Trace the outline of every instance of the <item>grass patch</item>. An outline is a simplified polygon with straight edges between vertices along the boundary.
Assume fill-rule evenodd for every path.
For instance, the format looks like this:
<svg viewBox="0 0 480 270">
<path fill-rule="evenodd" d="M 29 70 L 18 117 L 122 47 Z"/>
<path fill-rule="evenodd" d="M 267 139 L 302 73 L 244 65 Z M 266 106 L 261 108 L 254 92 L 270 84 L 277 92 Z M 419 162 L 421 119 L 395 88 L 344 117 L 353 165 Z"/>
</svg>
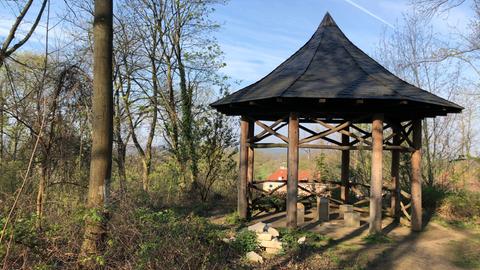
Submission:
<svg viewBox="0 0 480 270">
<path fill-rule="evenodd" d="M 380 234 L 371 234 L 363 238 L 363 241 L 367 244 L 380 244 L 391 243 L 393 240 L 387 236 L 379 233 Z"/>
<path fill-rule="evenodd" d="M 457 241 L 452 243 L 450 248 L 454 257 L 453 262 L 456 266 L 467 269 L 480 269 L 480 241 L 476 240 L 468 240 L 466 241 Z"/>
<path fill-rule="evenodd" d="M 465 220 L 450 220 L 441 216 L 435 215 L 432 220 L 438 224 L 451 229 L 472 230 L 480 230 L 480 218 L 471 219 Z"/>
<path fill-rule="evenodd" d="M 225 216 L 225 222 L 228 226 L 229 225 L 240 227 L 243 227 L 245 223 L 245 220 L 240 218 L 241 217 L 237 214 L 239 213 L 235 211 L 235 212 L 230 213 Z"/>
<path fill-rule="evenodd" d="M 285 250 L 292 249 L 297 249 L 301 246 L 297 241 L 302 237 L 306 237 L 306 242 L 303 244 L 310 247 L 318 248 L 324 246 L 330 242 L 330 238 L 320 234 L 308 231 L 298 230 L 299 229 L 294 230 L 285 228 L 279 228 L 280 236 L 280 240 L 285 243 Z"/>
</svg>

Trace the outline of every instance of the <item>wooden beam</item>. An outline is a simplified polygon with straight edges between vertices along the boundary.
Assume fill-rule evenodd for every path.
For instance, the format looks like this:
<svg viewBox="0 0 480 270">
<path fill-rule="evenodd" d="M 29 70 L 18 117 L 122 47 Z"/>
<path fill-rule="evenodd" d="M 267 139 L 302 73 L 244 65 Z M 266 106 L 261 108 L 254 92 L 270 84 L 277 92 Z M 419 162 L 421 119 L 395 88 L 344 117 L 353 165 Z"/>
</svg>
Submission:
<svg viewBox="0 0 480 270">
<path fill-rule="evenodd" d="M 368 141 L 357 135 L 348 131 L 342 129 L 337 132 L 341 132 L 339 133 L 344 134 L 358 140 L 363 143 L 367 144 L 368 145 L 372 145 L 372 142 Z M 319 120 L 315 120 L 315 121 L 326 128 L 330 129 L 334 129 L 335 127 L 329 124 Z M 351 122 L 345 122 L 350 124 L 349 125 L 350 127 Z"/>
<path fill-rule="evenodd" d="M 253 142 L 259 142 L 273 135 L 264 130 L 265 133 L 261 135 L 263 136 L 258 136 L 258 135 L 254 137 Z M 276 132 L 288 124 L 289 123 L 281 123 L 281 124 L 273 128 L 272 129 Z M 271 125 L 270 127 L 272 127 Z"/>
<path fill-rule="evenodd" d="M 247 140 L 248 136 L 249 122 L 246 117 L 242 116 L 240 122 L 240 149 L 239 158 L 240 156 L 239 164 L 240 168 L 239 169 L 238 190 L 238 194 L 237 198 L 238 200 L 237 205 L 237 209 L 240 219 L 246 219 L 248 215 L 247 181 L 248 167 L 248 151 Z"/>
<path fill-rule="evenodd" d="M 346 122 L 333 127 L 335 126 L 331 126 L 326 130 L 308 137 L 301 140 L 300 143 L 301 144 L 307 143 L 313 141 L 327 136 L 336 132 L 338 132 L 347 127 L 351 124 L 350 122 Z"/>
<path fill-rule="evenodd" d="M 422 231 L 422 192 L 421 188 L 422 183 L 421 168 L 421 160 L 422 156 L 421 152 L 422 142 L 421 120 L 415 120 L 412 125 L 413 129 L 412 140 L 415 151 L 412 153 L 411 162 L 412 171 L 411 184 L 411 229 L 414 231 Z"/>
<path fill-rule="evenodd" d="M 265 130 L 264 130 L 260 132 L 260 133 L 256 135 L 254 141 L 259 141 L 265 138 L 266 137 L 262 137 L 263 135 L 268 134 L 268 136 L 272 135 L 270 134 Z M 277 120 L 271 125 L 270 124 L 270 128 L 276 131 L 276 127 L 284 121 L 285 121 L 285 118 L 281 118 Z M 251 120 L 253 120 L 252 118 Z"/>
<path fill-rule="evenodd" d="M 299 146 L 299 148 L 312 149 L 318 149 L 339 150 L 372 150 L 371 146 L 362 145 L 354 146 L 329 145 L 319 144 L 304 144 Z M 254 143 L 253 146 L 255 148 L 288 148 L 288 144 L 284 143 Z M 398 150 L 402 152 L 413 152 L 414 149 L 410 147 L 400 146 L 388 145 L 384 145 L 382 150 Z"/>
<path fill-rule="evenodd" d="M 350 151 L 348 150 L 342 150 L 341 163 L 341 183 L 342 181 L 341 190 L 341 199 L 344 203 L 348 203 L 349 199 L 348 194 L 349 196 L 349 175 L 350 155 Z M 342 134 L 342 145 L 345 146 L 349 146 L 349 136 L 345 134 Z M 348 131 L 348 127 L 344 128 Z"/>
<path fill-rule="evenodd" d="M 287 194 L 287 228 L 297 228 L 297 206 L 298 184 L 298 171 L 299 157 L 298 152 L 299 138 L 299 121 L 297 113 L 291 113 L 289 118 L 288 133 L 288 160 L 287 167 L 288 171 Z"/>
<path fill-rule="evenodd" d="M 269 126 L 265 124 L 260 121 L 256 121 L 256 124 L 261 127 L 266 131 L 271 134 L 279 138 L 285 142 L 288 143 L 288 138 L 274 130 Z"/>
<path fill-rule="evenodd" d="M 304 125 L 299 125 L 299 128 L 311 134 L 312 135 L 317 135 L 318 133 L 308 128 L 303 126 Z M 335 140 L 331 139 L 327 137 L 323 137 L 319 138 L 321 139 L 336 145 L 341 145 L 341 143 Z M 303 138 L 300 142 L 300 146 L 302 143 Z"/>
<path fill-rule="evenodd" d="M 398 222 L 400 218 L 400 201 L 401 201 L 399 173 L 400 151 L 396 150 L 392 150 L 391 169 L 391 182 L 393 189 L 391 199 L 391 204 L 390 213 L 394 218 L 394 220 Z M 393 145 L 398 145 L 400 141 L 400 136 L 398 132 L 394 130 L 395 134 L 393 140 Z"/>
<path fill-rule="evenodd" d="M 372 127 L 372 151 L 371 174 L 370 199 L 370 206 L 369 233 L 371 234 L 380 233 L 382 228 L 382 178 L 383 150 L 382 146 L 383 142 L 383 114 L 376 114 L 373 116 Z"/>
</svg>

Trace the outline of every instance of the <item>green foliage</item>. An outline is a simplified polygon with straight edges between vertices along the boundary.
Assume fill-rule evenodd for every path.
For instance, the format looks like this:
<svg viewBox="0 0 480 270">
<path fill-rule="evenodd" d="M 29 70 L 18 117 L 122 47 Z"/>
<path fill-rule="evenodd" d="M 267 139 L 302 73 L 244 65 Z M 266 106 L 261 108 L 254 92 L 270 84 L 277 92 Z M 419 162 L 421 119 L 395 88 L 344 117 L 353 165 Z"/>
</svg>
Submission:
<svg viewBox="0 0 480 270">
<path fill-rule="evenodd" d="M 119 226 L 129 230 L 124 232 L 116 231 L 110 235 L 108 243 L 110 247 L 106 255 L 107 260 L 120 263 L 125 260 L 125 254 L 132 254 L 128 261 L 140 269 L 181 269 L 185 267 L 192 269 L 217 269 L 229 265 L 229 261 L 237 257 L 236 248 L 220 240 L 227 234 L 224 228 L 210 223 L 207 219 L 190 214 L 186 216 L 169 209 L 155 211 L 145 207 L 140 207 L 132 213 L 128 220 L 136 222 L 125 227 L 120 224 Z M 128 218 L 124 216 L 116 218 Z M 126 247 L 124 243 L 129 243 Z"/>
<path fill-rule="evenodd" d="M 326 160 L 326 157 L 324 153 L 322 151 L 315 159 L 315 166 L 316 172 L 319 176 L 320 174 L 320 180 L 324 181 L 328 180 L 332 180 L 334 176 L 333 177 L 334 174 L 330 168 L 327 164 L 325 158 Z"/>
<path fill-rule="evenodd" d="M 83 220 L 86 221 L 91 221 L 100 223 L 105 221 L 105 215 L 103 210 L 98 208 L 89 208 L 84 211 Z"/>
<path fill-rule="evenodd" d="M 0 165 L 1 172 L 0 177 L 0 190 L 10 193 L 14 193 L 18 187 L 20 182 L 22 169 L 24 165 L 21 161 L 3 161 Z"/>
<path fill-rule="evenodd" d="M 422 205 L 424 208 L 431 209 L 435 209 L 441 204 L 445 197 L 447 197 L 450 193 L 450 191 L 444 187 L 436 185 L 432 185 L 434 186 L 424 186 L 422 190 Z"/>
<path fill-rule="evenodd" d="M 244 220 L 241 219 L 237 211 L 235 211 L 231 213 L 225 216 L 225 222 L 230 225 L 242 225 L 244 221 Z"/>
<path fill-rule="evenodd" d="M 282 193 L 277 193 L 279 194 L 275 194 L 268 196 L 262 197 L 257 200 L 256 201 L 253 207 L 253 210 L 257 210 L 266 211 L 268 212 L 272 210 L 275 210 L 275 212 L 284 211 L 286 207 L 286 194 Z"/>
<path fill-rule="evenodd" d="M 383 234 L 379 233 L 375 234 L 371 234 L 363 238 L 364 242 L 368 244 L 377 244 L 386 243 L 390 243 L 393 241 L 389 237 Z"/>
<path fill-rule="evenodd" d="M 306 240 L 305 245 L 314 247 L 318 247 L 324 244 L 329 241 L 329 238 L 323 235 L 316 233 L 308 231 L 298 230 L 294 230 L 286 228 L 279 228 L 280 236 L 280 240 L 285 243 L 284 247 L 288 250 L 291 249 L 295 249 L 299 248 L 298 239 L 305 236 Z"/>
<path fill-rule="evenodd" d="M 436 210 L 436 220 L 440 223 L 444 225 L 460 228 L 472 228 L 480 226 L 480 193 L 461 189 L 459 190 L 451 190 L 440 186 L 434 185 L 430 186 L 424 187 L 422 193 L 422 203 L 424 207 Z"/>
<path fill-rule="evenodd" d="M 450 222 L 469 222 L 474 221 L 478 222 L 480 215 L 480 197 L 479 193 L 463 190 L 447 193 L 441 202 L 438 211 L 439 216 L 445 219 Z"/>
<path fill-rule="evenodd" d="M 456 266 L 467 269 L 480 269 L 480 240 L 476 240 L 462 241 L 457 241 L 449 244 L 451 252 L 454 256 L 453 262 Z"/>
<path fill-rule="evenodd" d="M 238 232 L 233 243 L 234 248 L 238 251 L 242 253 L 244 253 L 258 250 L 259 246 L 256 233 L 248 230 L 247 229 L 243 229 L 239 232 Z"/>
<path fill-rule="evenodd" d="M 4 233 L 6 240 L 12 235 L 15 241 L 31 248 L 32 250 L 37 251 L 41 244 L 38 233 L 35 226 L 36 222 L 36 215 L 29 215 L 25 217 L 19 218 L 15 221 L 15 226 L 12 226 L 12 220 L 9 224 L 6 229 Z M 0 245 L 0 257 L 4 257 L 6 250 L 6 245 Z M 3 216 L 0 220 L 0 228 L 3 229 L 7 218 Z"/>
</svg>

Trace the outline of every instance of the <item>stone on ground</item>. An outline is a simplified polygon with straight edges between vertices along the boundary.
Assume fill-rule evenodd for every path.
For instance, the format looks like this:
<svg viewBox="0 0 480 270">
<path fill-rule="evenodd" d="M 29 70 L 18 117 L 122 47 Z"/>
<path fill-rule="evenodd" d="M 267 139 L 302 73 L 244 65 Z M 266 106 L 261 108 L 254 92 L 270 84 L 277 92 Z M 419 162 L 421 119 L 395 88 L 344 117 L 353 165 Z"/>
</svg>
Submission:
<svg viewBox="0 0 480 270">
<path fill-rule="evenodd" d="M 281 253 L 282 249 L 274 248 L 266 248 L 265 251 L 268 254 L 276 255 L 280 253 Z"/>
<path fill-rule="evenodd" d="M 235 237 L 230 237 L 232 238 L 223 238 L 222 241 L 226 243 L 229 243 L 235 240 Z"/>
<path fill-rule="evenodd" d="M 266 248 L 274 248 L 281 249 L 282 247 L 282 242 L 281 242 L 277 239 L 273 239 L 269 241 L 263 240 L 264 241 L 260 241 L 260 246 Z"/>
<path fill-rule="evenodd" d="M 261 222 L 248 226 L 248 230 L 251 231 L 253 231 L 257 233 L 261 233 L 265 231 L 267 226 L 265 223 Z"/>
<path fill-rule="evenodd" d="M 345 212 L 344 215 L 345 226 L 350 227 L 360 227 L 360 214 L 352 211 L 350 212 Z"/>
<path fill-rule="evenodd" d="M 305 208 L 303 204 L 301 203 L 297 203 L 297 225 L 302 225 L 305 221 Z"/>
<path fill-rule="evenodd" d="M 339 206 L 339 217 L 342 218 L 343 218 L 345 212 L 352 212 L 353 210 L 353 205 L 345 204 Z"/>
<path fill-rule="evenodd" d="M 269 227 L 267 231 L 271 236 L 272 234 L 272 237 L 279 237 L 280 233 L 279 235 L 279 231 L 272 227 Z"/>
<path fill-rule="evenodd" d="M 272 240 L 273 236 L 269 233 L 267 232 L 263 232 L 265 233 L 258 233 L 257 235 L 257 239 L 261 241 L 264 240 L 268 241 Z"/>
<path fill-rule="evenodd" d="M 306 236 L 302 236 L 304 237 L 299 238 L 297 242 L 297 243 L 301 245 L 305 243 L 306 241 Z"/>
<path fill-rule="evenodd" d="M 258 263 L 263 263 L 263 259 L 260 255 L 253 251 L 251 251 L 246 254 L 246 256 L 247 260 L 251 262 Z"/>
<path fill-rule="evenodd" d="M 329 199 L 326 197 L 317 197 L 316 219 L 318 221 L 324 222 L 325 221 L 329 221 Z"/>
</svg>

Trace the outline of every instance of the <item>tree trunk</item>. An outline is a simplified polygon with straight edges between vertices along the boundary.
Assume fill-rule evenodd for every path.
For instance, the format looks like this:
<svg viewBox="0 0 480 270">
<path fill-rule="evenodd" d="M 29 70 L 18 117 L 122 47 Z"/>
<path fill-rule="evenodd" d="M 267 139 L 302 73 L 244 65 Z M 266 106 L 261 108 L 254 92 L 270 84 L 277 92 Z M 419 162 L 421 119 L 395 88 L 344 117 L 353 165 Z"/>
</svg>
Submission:
<svg viewBox="0 0 480 270">
<path fill-rule="evenodd" d="M 287 163 L 287 168 L 288 172 L 287 181 L 287 199 L 286 203 L 287 221 L 287 227 L 291 229 L 297 228 L 297 214 L 298 178 L 299 152 L 298 154 L 299 136 L 299 119 L 297 114 L 292 112 L 289 117 L 288 128 L 288 140 Z"/>
<path fill-rule="evenodd" d="M 108 188 L 111 175 L 112 150 L 113 110 L 112 57 L 112 44 L 113 36 L 112 25 L 113 9 L 112 0 L 95 0 L 94 21 L 93 27 L 94 39 L 94 73 L 92 107 L 92 145 L 89 186 L 87 207 L 90 211 L 86 219 L 86 223 L 84 239 L 82 245 L 79 259 L 82 266 L 89 269 L 100 268 L 95 259 L 102 254 L 106 232 L 107 214 L 105 206 L 108 198 Z"/>
<path fill-rule="evenodd" d="M 41 167 L 41 172 L 40 179 L 38 187 L 36 203 L 36 225 L 37 229 L 41 230 L 42 226 L 43 212 L 46 195 L 46 190 L 48 175 L 48 166 L 45 160 Z"/>
<path fill-rule="evenodd" d="M 422 183 L 421 164 L 422 154 L 421 150 L 422 146 L 422 120 L 415 120 L 412 127 L 413 131 L 412 137 L 415 151 L 412 153 L 411 160 L 412 173 L 411 180 L 411 227 L 412 231 L 422 231 Z"/>
<path fill-rule="evenodd" d="M 185 68 L 183 61 L 181 42 L 181 33 L 180 18 L 177 18 L 176 32 L 174 42 L 175 54 L 177 61 L 180 82 L 181 108 L 182 117 L 181 122 L 181 131 L 184 149 L 184 156 L 187 157 L 190 162 L 191 180 L 192 189 L 195 190 L 198 186 L 198 171 L 197 158 L 192 128 L 193 126 L 193 119 L 192 110 L 193 106 L 192 101 L 192 88 L 187 86 L 187 82 Z"/>
<path fill-rule="evenodd" d="M 0 85 L 0 169 L 2 165 L 3 167 L 4 153 L 4 138 L 3 140 L 4 132 L 4 111 L 3 113 L 4 107 L 4 103 L 3 84 L 3 80 Z"/>
<path fill-rule="evenodd" d="M 371 160 L 372 158 L 371 166 L 370 201 L 369 233 L 372 234 L 381 233 L 382 229 L 382 184 L 383 177 L 382 173 L 383 161 L 383 114 L 376 114 L 373 116 L 372 127 L 372 144 L 373 142 Z"/>
<path fill-rule="evenodd" d="M 120 100 L 119 89 L 115 93 L 115 131 L 117 150 L 117 166 L 119 177 L 119 184 L 120 192 L 123 196 L 127 190 L 126 185 L 126 171 L 125 164 L 126 150 L 126 146 L 122 138 L 121 133 L 121 127 L 120 104 Z"/>
<path fill-rule="evenodd" d="M 350 172 L 350 151 L 348 150 L 343 150 L 341 156 L 341 183 L 342 181 L 341 190 L 341 199 L 344 203 L 348 203 L 349 201 L 349 195 L 350 185 L 349 180 Z M 348 146 L 349 144 L 349 136 L 344 134 L 342 134 L 342 145 L 344 145 Z M 344 129 L 348 132 L 348 127 Z"/>
<path fill-rule="evenodd" d="M 149 188 L 149 177 L 150 165 L 146 159 L 143 159 L 142 162 L 142 185 L 143 191 L 147 192 L 148 194 Z"/>
<path fill-rule="evenodd" d="M 240 122 L 240 147 L 239 160 L 239 176 L 238 181 L 237 210 L 238 214 L 241 219 L 246 219 L 248 216 L 248 207 L 247 188 L 248 190 L 247 182 L 248 174 L 248 145 L 247 147 L 248 130 L 249 126 L 247 118 L 242 116 Z"/>
</svg>

